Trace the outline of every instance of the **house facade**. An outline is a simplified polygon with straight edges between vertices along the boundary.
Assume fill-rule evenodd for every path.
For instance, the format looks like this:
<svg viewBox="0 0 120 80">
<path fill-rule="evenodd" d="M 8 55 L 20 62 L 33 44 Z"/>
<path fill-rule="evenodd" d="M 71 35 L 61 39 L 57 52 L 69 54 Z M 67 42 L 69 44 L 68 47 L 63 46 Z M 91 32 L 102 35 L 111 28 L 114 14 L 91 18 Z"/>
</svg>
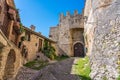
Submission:
<svg viewBox="0 0 120 80">
<path fill-rule="evenodd" d="M 24 27 L 24 31 L 25 30 L 22 34 L 21 37 L 20 46 L 19 47 L 21 48 L 22 54 L 26 62 L 27 61 L 31 61 L 35 59 L 36 59 L 36 54 L 42 50 L 44 46 L 44 42 L 45 40 L 48 41 L 49 44 L 53 46 L 55 47 L 53 48 L 57 48 L 55 46 L 56 44 L 57 43 L 44 36 L 40 33 L 39 32 L 35 32 L 35 26 L 33 25 L 31 25 L 30 28 Z M 25 40 L 21 40 L 24 38 L 25 38 Z M 26 51 L 28 52 L 25 52 Z"/>
</svg>

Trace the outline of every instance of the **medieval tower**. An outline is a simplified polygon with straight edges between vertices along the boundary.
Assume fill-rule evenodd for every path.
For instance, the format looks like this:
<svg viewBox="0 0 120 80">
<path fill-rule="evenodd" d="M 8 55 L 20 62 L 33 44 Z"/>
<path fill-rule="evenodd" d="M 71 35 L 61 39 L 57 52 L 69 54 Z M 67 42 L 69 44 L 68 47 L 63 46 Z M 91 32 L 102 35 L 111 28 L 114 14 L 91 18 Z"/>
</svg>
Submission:
<svg viewBox="0 0 120 80">
<path fill-rule="evenodd" d="M 74 15 L 72 15 L 68 12 L 67 12 L 65 17 L 64 14 L 60 14 L 59 24 L 55 27 L 51 27 L 50 32 L 50 33 L 49 37 L 53 40 L 57 42 L 58 52 L 59 55 L 64 54 L 68 55 L 69 56 L 83 57 L 85 55 L 84 50 L 84 40 L 83 33 L 84 29 L 83 24 L 83 19 L 81 14 L 78 14 L 78 11 L 74 11 Z"/>
</svg>

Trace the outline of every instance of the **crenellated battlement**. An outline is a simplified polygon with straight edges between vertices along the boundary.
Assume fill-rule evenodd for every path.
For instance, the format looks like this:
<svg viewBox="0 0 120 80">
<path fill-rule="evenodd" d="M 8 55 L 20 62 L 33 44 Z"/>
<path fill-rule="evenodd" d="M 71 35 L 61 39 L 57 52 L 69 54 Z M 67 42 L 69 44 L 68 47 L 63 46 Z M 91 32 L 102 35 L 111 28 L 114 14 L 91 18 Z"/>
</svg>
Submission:
<svg viewBox="0 0 120 80">
<path fill-rule="evenodd" d="M 78 14 L 78 11 L 76 10 L 75 9 L 74 14 L 69 14 L 71 13 L 69 11 L 67 11 L 65 16 L 63 13 L 61 13 L 59 18 L 60 22 L 64 21 L 67 20 L 65 21 L 72 19 L 73 20 L 74 19 L 78 19 L 76 18 L 80 19 L 82 16 L 82 14 Z"/>
</svg>

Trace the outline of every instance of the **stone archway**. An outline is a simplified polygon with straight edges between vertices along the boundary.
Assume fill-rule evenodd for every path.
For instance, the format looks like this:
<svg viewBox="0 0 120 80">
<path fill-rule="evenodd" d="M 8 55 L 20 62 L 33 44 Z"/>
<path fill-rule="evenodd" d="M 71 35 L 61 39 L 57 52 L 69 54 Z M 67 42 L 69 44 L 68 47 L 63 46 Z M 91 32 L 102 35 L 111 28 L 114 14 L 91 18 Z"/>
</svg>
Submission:
<svg viewBox="0 0 120 80">
<path fill-rule="evenodd" d="M 79 43 L 74 44 L 74 57 L 84 57 L 85 56 L 84 51 L 84 45 L 78 42 Z"/>
<path fill-rule="evenodd" d="M 6 80 L 11 79 L 13 77 L 14 73 L 14 64 L 16 59 L 16 55 L 14 49 L 11 49 L 9 53 L 8 54 L 6 62 L 4 75 L 3 79 Z"/>
</svg>

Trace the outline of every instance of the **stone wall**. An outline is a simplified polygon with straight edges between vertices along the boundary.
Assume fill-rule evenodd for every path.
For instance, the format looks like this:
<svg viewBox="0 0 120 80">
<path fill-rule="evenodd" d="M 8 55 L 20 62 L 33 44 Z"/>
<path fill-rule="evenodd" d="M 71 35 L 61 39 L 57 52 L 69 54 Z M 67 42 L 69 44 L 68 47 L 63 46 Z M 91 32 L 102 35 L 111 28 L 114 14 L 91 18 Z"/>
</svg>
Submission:
<svg viewBox="0 0 120 80">
<path fill-rule="evenodd" d="M 101 80 L 105 79 L 112 80 L 116 80 L 116 79 L 118 76 L 118 67 L 117 63 L 118 59 L 118 55 L 120 54 L 120 20 L 120 1 L 118 0 L 87 0 L 86 3 L 85 9 L 84 16 L 87 16 L 88 18 L 87 22 L 84 24 L 85 28 L 85 33 L 86 45 L 88 48 L 88 52 L 90 55 L 91 70 L 92 70 L 90 75 L 92 79 L 93 80 Z"/>
<path fill-rule="evenodd" d="M 73 29 L 72 32 L 72 38 L 73 44 L 77 42 L 78 41 L 79 41 L 83 44 L 84 44 L 84 40 L 83 33 L 84 30 L 82 29 Z"/>
<path fill-rule="evenodd" d="M 7 13 L 4 12 L 7 11 L 7 5 L 5 0 L 1 0 L 3 1 L 0 1 L 1 12 L 0 13 L 0 28 L 5 35 L 6 36 L 8 36 L 8 31 L 7 33 L 8 28 L 8 24 L 6 24 L 10 21 L 8 19 Z"/>
<path fill-rule="evenodd" d="M 1 47 L 0 48 L 0 80 L 12 79 L 13 80 L 13 79 L 16 75 L 19 69 L 22 65 L 22 57 L 19 49 L 17 48 L 16 47 L 13 43 L 8 40 L 2 32 L 3 31 L 0 31 L 0 35 L 1 39 L 0 37 L 0 43 L 2 43 Z M 14 53 L 12 52 L 10 51 L 14 51 Z M 3 42 L 2 40 L 3 38 Z"/>
</svg>

